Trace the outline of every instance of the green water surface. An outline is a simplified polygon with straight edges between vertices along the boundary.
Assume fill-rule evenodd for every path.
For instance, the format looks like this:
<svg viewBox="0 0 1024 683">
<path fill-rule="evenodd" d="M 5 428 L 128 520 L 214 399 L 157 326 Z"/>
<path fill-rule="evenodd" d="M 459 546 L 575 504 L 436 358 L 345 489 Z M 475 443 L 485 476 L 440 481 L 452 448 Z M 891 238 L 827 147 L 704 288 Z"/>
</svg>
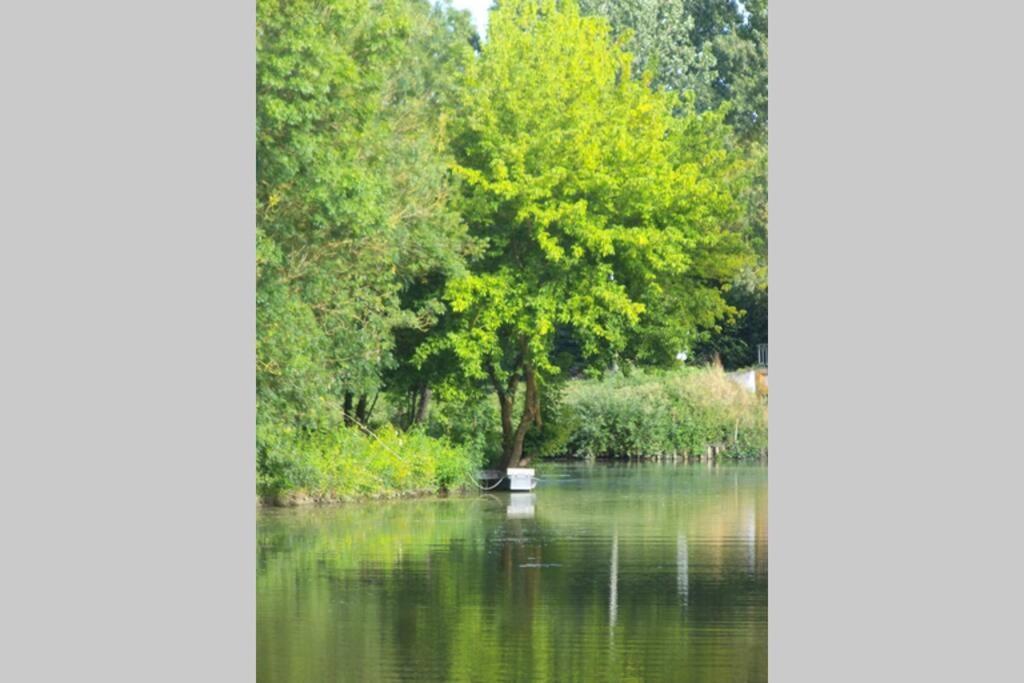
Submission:
<svg viewBox="0 0 1024 683">
<path fill-rule="evenodd" d="M 324 681 L 631 681 L 758 682 L 767 680 L 767 469 L 759 466 L 551 464 L 537 468 L 542 481 L 534 493 L 455 496 L 445 499 L 356 504 L 329 508 L 260 511 L 258 519 L 257 604 L 258 680 L 262 683 L 310 683 Z"/>
</svg>

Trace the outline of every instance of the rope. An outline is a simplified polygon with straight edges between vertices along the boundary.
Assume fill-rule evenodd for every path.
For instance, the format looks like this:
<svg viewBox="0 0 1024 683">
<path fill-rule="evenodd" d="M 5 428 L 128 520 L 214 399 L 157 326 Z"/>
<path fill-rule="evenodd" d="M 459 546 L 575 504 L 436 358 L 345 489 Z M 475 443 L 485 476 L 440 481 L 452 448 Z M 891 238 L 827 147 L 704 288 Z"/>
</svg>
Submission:
<svg viewBox="0 0 1024 683">
<path fill-rule="evenodd" d="M 482 486 L 477 482 L 471 479 L 470 481 L 482 491 L 489 491 L 493 490 L 503 482 L 507 477 L 507 475 L 503 475 L 494 485 L 490 487 L 486 487 Z"/>
</svg>

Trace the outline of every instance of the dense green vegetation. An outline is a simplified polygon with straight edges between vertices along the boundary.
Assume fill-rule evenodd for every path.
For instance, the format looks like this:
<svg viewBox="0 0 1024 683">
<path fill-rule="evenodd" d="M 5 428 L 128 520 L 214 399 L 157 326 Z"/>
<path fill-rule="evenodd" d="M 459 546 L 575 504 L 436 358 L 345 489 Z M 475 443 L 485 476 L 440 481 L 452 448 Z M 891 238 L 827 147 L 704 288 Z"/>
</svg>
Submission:
<svg viewBox="0 0 1024 683">
<path fill-rule="evenodd" d="M 741 367 L 755 363 L 757 344 L 767 342 L 767 90 L 767 0 L 673 0 L 579 0 L 582 12 L 607 17 L 615 34 L 623 38 L 638 70 L 649 69 L 654 87 L 692 95 L 696 111 L 722 110 L 734 136 L 733 142 L 752 166 L 751 181 L 740 195 L 745 207 L 742 232 L 756 256 L 756 262 L 739 273 L 723 296 L 736 313 L 721 320 L 693 345 L 694 358 L 704 360 L 719 358 L 727 368 Z"/>
<path fill-rule="evenodd" d="M 566 440 L 565 453 L 578 456 L 648 457 L 655 456 L 702 456 L 710 445 L 719 448 L 721 457 L 756 457 L 767 451 L 767 409 L 762 400 L 746 391 L 716 368 L 692 368 L 670 373 L 637 372 L 628 377 L 616 377 L 602 382 L 590 381 L 572 383 L 565 394 L 563 409 L 571 418 L 573 427 Z"/>
<path fill-rule="evenodd" d="M 488 39 L 479 58 L 468 65 L 453 130 L 454 170 L 464 181 L 460 209 L 472 236 L 487 246 L 466 272 L 450 278 L 445 294 L 453 314 L 451 330 L 422 351 L 447 350 L 454 354 L 459 372 L 469 379 L 489 382 L 501 408 L 502 466 L 515 466 L 521 459 L 527 432 L 542 425 L 543 383 L 565 372 L 554 357 L 558 330 L 567 331 L 580 347 L 576 360 L 600 368 L 620 354 L 659 364 L 668 361 L 700 331 L 729 312 L 719 284 L 732 279 L 748 259 L 739 233 L 728 228 L 742 214 L 738 194 L 745 180 L 743 162 L 727 145 L 728 130 L 718 113 L 672 115 L 673 106 L 687 106 L 676 96 L 649 88 L 644 80 L 631 78 L 631 57 L 614 43 L 606 22 L 579 16 L 573 4 L 555 12 L 553 3 L 511 3 L 492 13 Z"/>
<path fill-rule="evenodd" d="M 397 493 L 424 493 L 461 487 L 470 482 L 475 469 L 475 461 L 466 448 L 452 446 L 442 439 L 435 439 L 418 432 L 400 433 L 392 428 L 362 433 L 352 428 L 312 432 L 291 432 L 273 428 L 259 434 L 261 445 L 258 464 L 258 488 L 264 500 L 282 503 L 303 501 L 330 502 L 362 497 L 382 497 Z"/>
<path fill-rule="evenodd" d="M 507 0 L 492 11 L 486 41 L 474 33 L 467 14 L 427 0 L 257 0 L 257 457 L 260 494 L 267 499 L 302 496 L 323 500 L 457 486 L 484 462 L 510 467 L 530 456 L 562 453 L 574 425 L 559 394 L 571 376 L 599 374 L 616 364 L 670 367 L 679 351 L 745 364 L 761 334 L 766 226 L 763 81 L 763 39 L 762 5 L 746 4 L 755 21 L 707 3 L 686 12 L 670 43 L 656 41 L 613 3 Z M 667 77 L 676 54 L 686 62 L 687 81 Z M 720 37 L 727 24 L 736 36 Z"/>
<path fill-rule="evenodd" d="M 531 462 L 546 458 L 649 458 L 668 457 L 699 458 L 707 455 L 709 447 L 715 447 L 715 458 L 746 459 L 762 457 L 767 451 L 767 403 L 727 377 L 721 369 L 710 367 L 666 369 L 635 369 L 628 373 L 609 373 L 599 379 L 576 379 L 565 382 L 547 405 L 543 427 L 532 432 L 524 448 L 524 457 Z M 437 401 L 424 427 L 429 434 L 464 445 L 474 458 L 482 459 L 501 448 L 498 406 L 494 401 L 461 402 Z"/>
</svg>

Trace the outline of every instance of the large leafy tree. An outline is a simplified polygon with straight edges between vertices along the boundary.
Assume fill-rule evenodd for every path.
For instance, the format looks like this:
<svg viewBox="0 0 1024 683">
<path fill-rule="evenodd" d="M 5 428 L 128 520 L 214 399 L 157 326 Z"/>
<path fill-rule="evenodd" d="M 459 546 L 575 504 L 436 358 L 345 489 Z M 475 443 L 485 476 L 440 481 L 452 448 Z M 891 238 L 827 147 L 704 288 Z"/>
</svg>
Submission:
<svg viewBox="0 0 1024 683">
<path fill-rule="evenodd" d="M 726 106 L 726 120 L 733 132 L 731 143 L 749 160 L 749 181 L 740 194 L 745 208 L 740 228 L 759 259 L 736 278 L 726 298 L 739 314 L 715 325 L 693 349 L 699 359 L 720 358 L 728 367 L 751 364 L 756 357 L 756 344 L 767 341 L 767 20 L 767 0 L 672 0 L 580 0 L 582 12 L 606 17 L 612 25 L 613 33 L 626 39 L 628 48 L 634 53 L 634 67 L 650 71 L 652 87 L 693 95 L 698 112 Z"/>
<path fill-rule="evenodd" d="M 465 186 L 459 207 L 472 235 L 486 246 L 467 272 L 449 279 L 446 295 L 453 314 L 447 335 L 421 347 L 421 357 L 440 352 L 453 353 L 468 376 L 488 382 L 500 404 L 503 439 L 502 466 L 518 465 L 527 433 L 541 422 L 541 391 L 546 381 L 560 374 L 552 354 L 558 335 L 571 334 L 587 361 L 603 363 L 627 350 L 649 355 L 673 353 L 730 311 L 721 289 L 746 261 L 747 250 L 739 234 L 731 229 L 742 209 L 738 194 L 743 164 L 729 152 L 720 113 L 695 114 L 692 99 L 684 101 L 633 77 L 631 56 L 614 40 L 606 20 L 581 16 L 575 3 L 550 0 L 503 0 L 490 16 L 489 37 L 478 60 L 468 65 L 452 130 L 456 159 L 454 170 Z"/>
<path fill-rule="evenodd" d="M 379 389 L 385 369 L 394 364 L 394 330 L 428 325 L 438 306 L 436 295 L 403 302 L 403 293 L 416 283 L 459 268 L 467 242 L 463 223 L 449 205 L 448 157 L 440 115 L 452 91 L 454 76 L 472 53 L 467 17 L 423 0 L 257 0 L 257 231 L 261 252 L 257 288 L 258 355 L 257 386 L 260 418 L 307 419 L 316 412 L 365 418 L 369 397 Z"/>
</svg>

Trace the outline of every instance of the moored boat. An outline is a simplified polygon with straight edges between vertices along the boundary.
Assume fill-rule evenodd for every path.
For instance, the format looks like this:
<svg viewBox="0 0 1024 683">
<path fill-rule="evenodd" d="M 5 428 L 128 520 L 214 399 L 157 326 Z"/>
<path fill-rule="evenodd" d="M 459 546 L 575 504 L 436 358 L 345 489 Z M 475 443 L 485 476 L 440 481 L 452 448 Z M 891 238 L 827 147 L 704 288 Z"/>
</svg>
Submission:
<svg viewBox="0 0 1024 683">
<path fill-rule="evenodd" d="M 538 481 L 533 468 L 509 468 L 505 470 L 485 470 L 478 473 L 477 478 L 482 489 L 489 490 L 526 491 L 531 491 L 536 488 Z"/>
</svg>

